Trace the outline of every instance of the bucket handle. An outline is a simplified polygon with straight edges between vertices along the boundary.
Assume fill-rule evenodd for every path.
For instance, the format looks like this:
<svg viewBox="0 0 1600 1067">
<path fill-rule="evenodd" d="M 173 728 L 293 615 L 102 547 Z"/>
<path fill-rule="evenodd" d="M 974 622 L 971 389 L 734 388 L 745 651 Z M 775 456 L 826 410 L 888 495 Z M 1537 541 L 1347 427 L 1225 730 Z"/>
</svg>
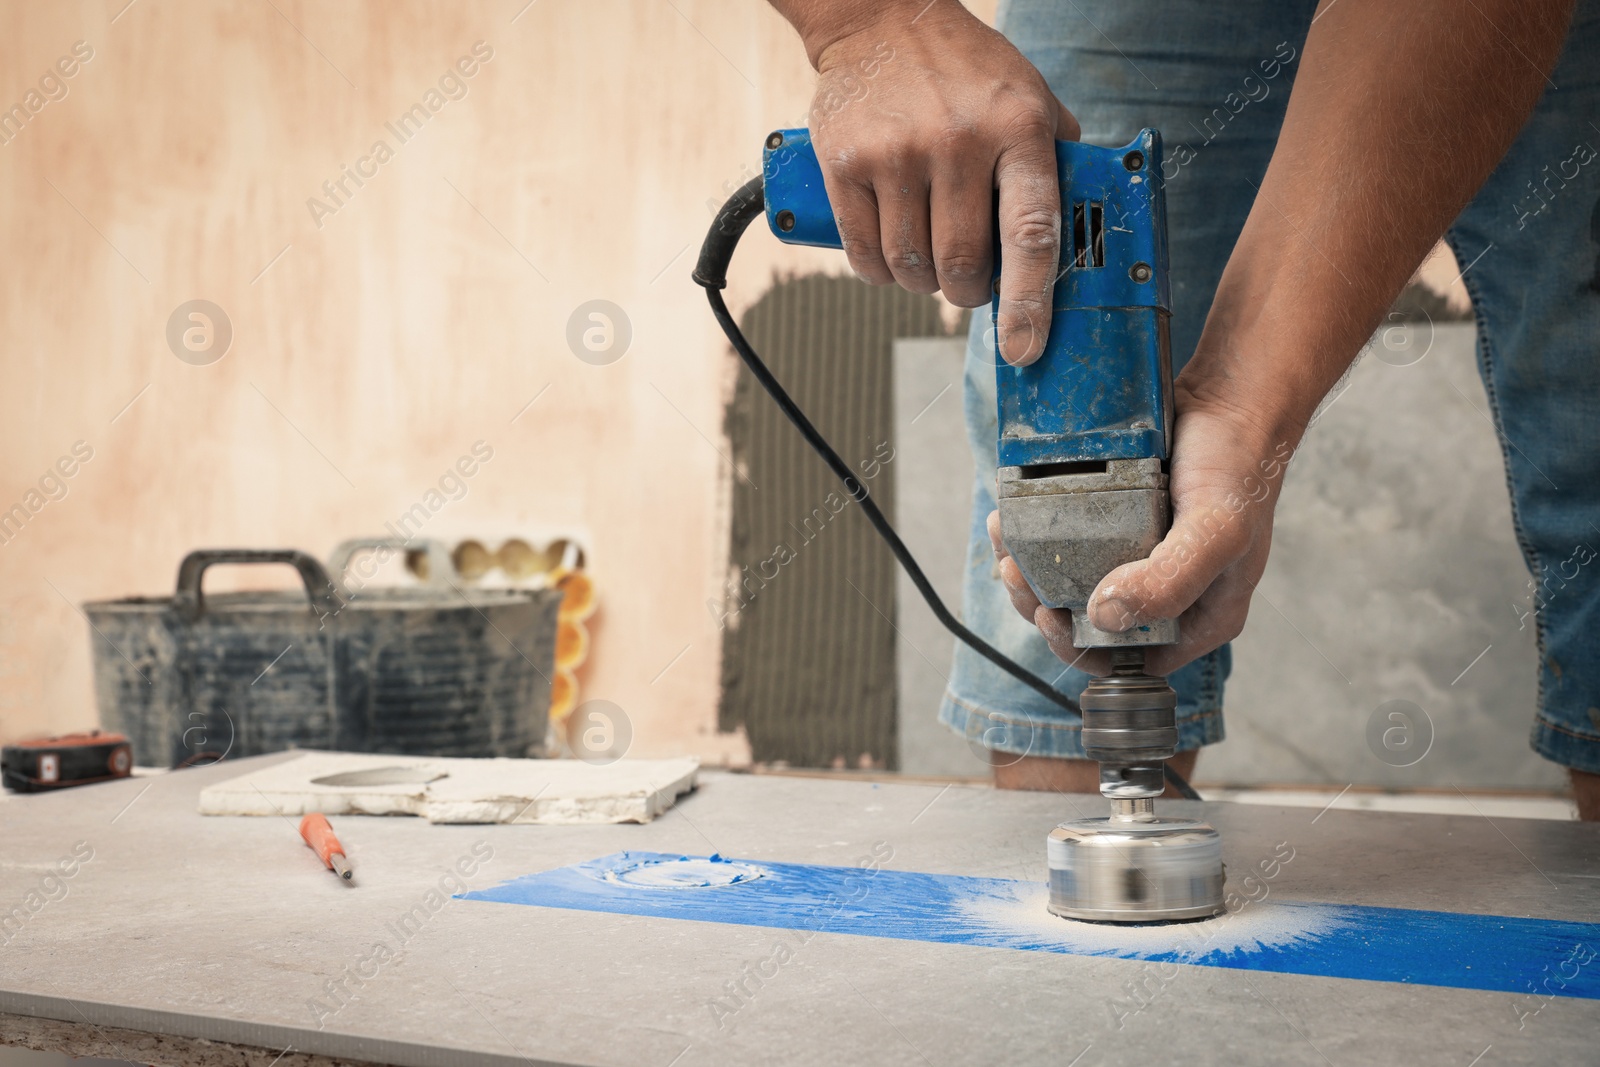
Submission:
<svg viewBox="0 0 1600 1067">
<path fill-rule="evenodd" d="M 298 571 L 305 586 L 311 610 L 321 619 L 337 614 L 344 605 L 321 563 L 313 555 L 294 549 L 201 549 L 189 553 L 180 564 L 173 602 L 174 609 L 182 617 L 192 620 L 203 614 L 202 577 L 206 569 L 217 564 L 289 564 Z"/>
<path fill-rule="evenodd" d="M 429 574 L 421 583 L 423 587 L 433 589 L 450 588 L 450 577 L 455 569 L 447 545 L 437 540 L 413 540 L 394 537 L 368 537 L 348 540 L 340 543 L 329 555 L 328 569 L 341 593 L 348 596 L 348 570 L 355 557 L 367 551 L 386 549 L 398 551 L 424 551 L 427 555 Z"/>
</svg>

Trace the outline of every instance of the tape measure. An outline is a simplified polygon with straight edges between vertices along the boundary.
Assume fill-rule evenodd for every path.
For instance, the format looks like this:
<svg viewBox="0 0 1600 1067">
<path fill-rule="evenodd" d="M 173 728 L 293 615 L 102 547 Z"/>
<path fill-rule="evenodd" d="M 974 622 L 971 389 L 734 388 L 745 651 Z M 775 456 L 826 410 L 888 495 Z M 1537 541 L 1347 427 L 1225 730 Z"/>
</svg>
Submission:
<svg viewBox="0 0 1600 1067">
<path fill-rule="evenodd" d="M 31 792 L 63 788 L 130 776 L 132 768 L 131 744 L 123 734 L 94 731 L 23 742 L 0 748 L 0 782 L 8 789 L 20 792 Z"/>
</svg>

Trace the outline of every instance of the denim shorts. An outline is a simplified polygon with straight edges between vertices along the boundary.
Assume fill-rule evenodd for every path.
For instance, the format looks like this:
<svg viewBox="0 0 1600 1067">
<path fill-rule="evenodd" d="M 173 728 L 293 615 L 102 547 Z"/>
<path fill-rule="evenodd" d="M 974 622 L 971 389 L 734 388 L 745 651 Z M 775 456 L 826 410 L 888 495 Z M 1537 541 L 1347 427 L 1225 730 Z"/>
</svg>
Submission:
<svg viewBox="0 0 1600 1067">
<path fill-rule="evenodd" d="M 1540 664 L 1538 701 L 1531 742 L 1540 755 L 1565 766 L 1600 774 L 1600 203 L 1600 0 L 1582 0 L 1551 83 L 1510 151 L 1446 235 L 1472 299 L 1478 334 L 1478 361 L 1504 454 L 1517 539 L 1531 573 Z M 998 26 L 1040 70 L 1081 124 L 1083 141 L 1124 145 L 1145 125 L 1164 132 L 1172 289 L 1172 347 L 1175 371 L 1192 355 L 1214 292 L 1271 157 L 1315 6 L 1310 0 L 1073 0 L 1002 0 Z M 968 342 L 964 410 L 977 468 L 964 590 L 964 621 L 1007 654 L 1075 698 L 1089 679 L 1056 658 L 1033 626 L 1014 611 L 1002 587 L 984 523 L 994 503 L 996 423 L 989 315 L 977 313 Z M 970 741 L 1000 752 L 1081 759 L 1080 722 L 959 644 L 939 718 Z M 1222 700 L 1231 657 L 1226 645 L 1172 674 L 1181 750 L 1223 739 Z"/>
</svg>

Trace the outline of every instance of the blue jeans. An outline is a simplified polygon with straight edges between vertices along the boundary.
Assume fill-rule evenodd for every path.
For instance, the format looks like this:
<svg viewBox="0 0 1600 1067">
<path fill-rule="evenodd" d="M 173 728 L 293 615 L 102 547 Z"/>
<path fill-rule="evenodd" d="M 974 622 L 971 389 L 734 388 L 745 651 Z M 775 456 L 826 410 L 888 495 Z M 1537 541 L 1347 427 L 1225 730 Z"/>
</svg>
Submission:
<svg viewBox="0 0 1600 1067">
<path fill-rule="evenodd" d="M 1478 359 L 1505 457 L 1516 535 L 1531 573 L 1540 659 L 1538 706 L 1531 740 L 1536 752 L 1562 765 L 1600 774 L 1600 204 L 1600 52 L 1600 0 L 1583 0 L 1550 85 L 1509 153 L 1445 236 L 1465 272 L 1478 327 Z M 1271 158 L 1315 4 L 1309 0 L 1072 0 L 1011 0 L 1001 5 L 999 27 L 1039 69 L 1080 121 L 1085 142 L 1121 146 L 1147 125 L 1164 133 L 1173 305 L 1170 331 L 1175 371 L 1192 355 L 1219 279 Z M 1003 651 L 1071 696 L 1080 694 L 1089 678 L 1056 659 L 1032 625 L 1013 610 L 1000 582 L 984 523 L 994 503 L 996 422 L 988 314 L 974 314 L 965 379 L 966 422 L 978 468 L 964 591 L 964 620 Z M 958 644 L 940 719 L 975 743 L 1005 753 L 1082 758 L 1079 721 Z M 1181 750 L 1223 739 L 1222 695 L 1231 662 L 1226 645 L 1173 674 Z"/>
</svg>

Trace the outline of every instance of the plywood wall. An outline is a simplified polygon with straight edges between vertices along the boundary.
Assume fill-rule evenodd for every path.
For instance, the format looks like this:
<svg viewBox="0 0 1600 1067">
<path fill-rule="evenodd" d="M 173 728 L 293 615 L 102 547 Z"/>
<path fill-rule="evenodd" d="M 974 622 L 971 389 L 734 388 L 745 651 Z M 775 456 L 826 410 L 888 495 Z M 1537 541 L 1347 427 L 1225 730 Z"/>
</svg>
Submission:
<svg viewBox="0 0 1600 1067">
<path fill-rule="evenodd" d="M 42 4 L 10 0 L 0 7 L 0 106 L 21 105 L 0 146 L 0 301 L 5 366 L 0 395 L 0 512 L 21 503 L 27 521 L 0 546 L 0 739 L 94 725 L 86 624 L 75 606 L 88 599 L 169 591 L 179 558 L 193 546 L 298 546 L 322 555 L 342 537 L 377 532 L 422 500 L 476 443 L 493 450 L 461 494 L 430 514 L 422 535 L 449 539 L 572 536 L 584 543 L 603 598 L 584 693 L 616 702 L 633 718 L 636 753 L 742 757 L 743 739 L 715 732 L 720 639 L 705 602 L 719 593 L 726 565 L 728 472 L 720 430 L 734 364 L 688 273 L 714 203 L 756 171 L 765 132 L 803 121 L 813 76 L 788 26 L 756 0 L 508 0 L 474 3 L 145 0 Z M 571 312 L 596 298 L 621 306 L 632 329 L 626 354 L 605 366 L 577 359 L 566 340 Z M 788 251 L 758 232 L 740 256 L 730 299 L 747 307 L 780 271 L 843 268 L 832 254 Z M 168 347 L 168 319 L 190 300 L 214 302 L 232 324 L 229 350 L 216 362 L 184 362 Z"/>
</svg>

